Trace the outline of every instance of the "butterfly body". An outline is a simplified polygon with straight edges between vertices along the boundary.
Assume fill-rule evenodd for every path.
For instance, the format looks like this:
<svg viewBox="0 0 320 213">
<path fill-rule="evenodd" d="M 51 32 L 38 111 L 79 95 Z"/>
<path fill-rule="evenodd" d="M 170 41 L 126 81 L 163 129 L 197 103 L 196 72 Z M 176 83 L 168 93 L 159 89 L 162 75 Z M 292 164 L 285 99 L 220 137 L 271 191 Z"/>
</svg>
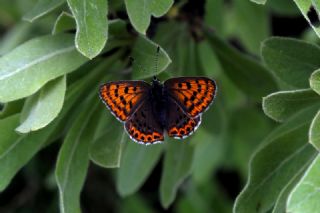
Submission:
<svg viewBox="0 0 320 213">
<path fill-rule="evenodd" d="M 164 86 L 158 80 L 154 79 L 152 82 L 152 87 L 150 91 L 149 102 L 152 106 L 152 113 L 153 115 L 156 119 L 159 124 L 160 124 L 161 128 L 165 129 L 166 125 L 167 116 L 168 108 L 166 107 L 168 103 L 169 99 L 168 98 L 167 92 Z"/>
<path fill-rule="evenodd" d="M 214 99 L 216 91 L 216 85 L 213 80 L 203 77 L 181 77 L 179 78 L 173 78 L 161 83 L 158 79 L 154 78 L 151 85 L 143 81 L 124 81 L 110 82 L 105 84 L 100 87 L 100 96 L 102 100 L 115 116 L 121 121 L 125 123 L 124 126 L 131 139 L 139 143 L 147 144 L 151 144 L 163 141 L 165 133 L 171 137 L 181 139 L 186 137 L 193 133 L 201 123 L 201 114 L 207 109 Z"/>
</svg>

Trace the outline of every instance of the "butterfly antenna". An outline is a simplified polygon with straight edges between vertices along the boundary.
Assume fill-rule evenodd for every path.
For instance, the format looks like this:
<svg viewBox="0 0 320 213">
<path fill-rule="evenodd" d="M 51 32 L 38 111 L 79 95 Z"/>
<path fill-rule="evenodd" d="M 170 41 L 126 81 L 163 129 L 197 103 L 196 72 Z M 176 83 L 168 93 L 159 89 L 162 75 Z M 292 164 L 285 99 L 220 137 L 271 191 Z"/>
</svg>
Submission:
<svg viewBox="0 0 320 213">
<path fill-rule="evenodd" d="M 155 74 L 159 73 L 158 72 L 158 61 L 160 50 L 160 46 L 157 46 L 156 54 L 155 59 Z"/>
</svg>

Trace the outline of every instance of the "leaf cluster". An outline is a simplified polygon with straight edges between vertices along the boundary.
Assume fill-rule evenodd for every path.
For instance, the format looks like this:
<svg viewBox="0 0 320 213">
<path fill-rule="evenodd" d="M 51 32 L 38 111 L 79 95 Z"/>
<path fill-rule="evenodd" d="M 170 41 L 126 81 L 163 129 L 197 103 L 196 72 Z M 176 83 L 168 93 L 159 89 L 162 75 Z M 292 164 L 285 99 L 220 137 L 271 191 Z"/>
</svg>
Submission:
<svg viewBox="0 0 320 213">
<path fill-rule="evenodd" d="M 320 49 L 318 45 L 306 41 L 281 37 L 272 37 L 265 40 L 261 46 L 261 55 L 264 62 L 276 79 L 280 91 L 264 96 L 262 106 L 264 113 L 272 119 L 281 123 L 262 143 L 252 156 L 250 163 L 249 178 L 245 187 L 238 197 L 234 206 L 234 212 L 271 212 L 275 213 L 286 212 L 300 213 L 305 212 L 319 212 L 319 205 L 315 202 L 320 198 L 317 188 L 320 184 L 317 180 L 319 165 L 319 110 L 320 105 L 319 88 L 319 59 Z M 311 6 L 319 13 L 318 1 L 294 1 L 301 12 L 310 24 L 315 33 L 319 38 L 319 32 L 316 26 L 310 20 L 307 14 Z"/>
<path fill-rule="evenodd" d="M 111 175 L 117 192 L 122 198 L 119 209 L 124 212 L 132 211 L 141 212 L 155 211 L 139 192 L 152 173 L 160 174 L 156 196 L 165 210 L 173 205 L 175 212 L 232 212 L 232 202 L 218 180 L 212 180 L 212 175 L 222 168 L 238 171 L 242 182 L 248 177 L 247 185 L 238 197 L 233 208 L 233 212 L 316 212 L 318 204 L 318 179 L 320 163 L 318 152 L 320 148 L 320 98 L 320 48 L 315 44 L 301 40 L 276 37 L 268 38 L 271 34 L 269 17 L 272 12 L 293 17 L 302 13 L 318 36 L 320 31 L 309 19 L 307 14 L 311 4 L 319 11 L 319 2 L 315 1 L 255 0 L 234 0 L 228 5 L 223 0 L 205 1 L 203 14 L 191 13 L 189 8 L 200 11 L 198 4 L 191 1 L 153 0 L 149 1 L 141 0 L 41 0 L 0 3 L 0 27 L 6 32 L 0 41 L 0 100 L 2 108 L 0 112 L 0 191 L 5 190 L 17 173 L 27 165 L 42 150 L 57 144 L 59 148 L 55 162 L 47 176 L 54 176 L 54 184 L 58 190 L 60 212 L 82 212 L 80 197 L 91 164 L 104 168 Z M 98 96 L 98 86 L 106 81 L 124 79 L 142 79 L 149 81 L 154 74 L 162 80 L 177 76 L 206 76 L 216 79 L 219 90 L 214 106 L 204 114 L 202 125 L 196 133 L 183 142 L 169 139 L 160 145 L 142 146 L 132 142 L 124 131 L 122 125 L 105 109 Z M 240 49 L 227 42 L 235 36 L 241 45 Z M 276 124 L 262 114 L 261 104 L 265 114 L 280 124 L 275 128 Z M 158 164 L 162 165 L 160 171 L 153 170 Z M 134 57 L 134 63 L 130 63 L 129 56 Z M 177 196 L 180 189 L 184 196 Z M 249 168 L 247 164 L 252 153 Z M 157 46 L 161 51 L 156 54 Z"/>
</svg>

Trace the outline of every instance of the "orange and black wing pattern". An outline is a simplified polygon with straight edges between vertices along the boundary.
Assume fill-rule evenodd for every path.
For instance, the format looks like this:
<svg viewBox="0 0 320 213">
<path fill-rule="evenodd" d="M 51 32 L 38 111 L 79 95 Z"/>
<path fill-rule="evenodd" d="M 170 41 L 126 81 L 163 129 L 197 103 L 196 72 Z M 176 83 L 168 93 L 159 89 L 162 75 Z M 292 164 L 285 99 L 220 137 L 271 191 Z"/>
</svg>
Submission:
<svg viewBox="0 0 320 213">
<path fill-rule="evenodd" d="M 150 85 L 143 81 L 117 81 L 115 82 L 109 82 L 100 86 L 99 94 L 101 99 L 110 110 L 115 116 L 117 118 L 121 121 L 126 121 L 135 111 L 142 104 L 144 99 L 147 95 L 150 89 Z"/>
<path fill-rule="evenodd" d="M 141 144 L 153 144 L 161 142 L 164 140 L 163 129 L 157 121 L 154 114 L 152 112 L 152 104 L 148 101 L 150 100 L 146 100 L 132 116 L 130 116 L 129 120 L 127 120 L 125 124 L 125 128 L 129 135 L 132 140 Z"/>
<path fill-rule="evenodd" d="M 198 116 L 205 111 L 214 100 L 217 88 L 215 82 L 209 78 L 203 77 L 181 77 L 177 78 L 172 78 L 164 82 L 164 84 L 168 91 L 169 95 L 183 110 L 187 115 L 193 118 Z"/>
<path fill-rule="evenodd" d="M 182 111 L 181 107 L 176 104 L 175 102 L 171 101 L 169 101 L 168 105 L 170 109 L 168 112 L 167 119 L 168 117 L 166 132 L 167 130 L 168 136 L 173 137 L 177 139 L 183 139 L 187 137 L 193 133 L 199 126 L 201 122 L 201 116 L 199 116 L 195 118 L 191 118 Z"/>
</svg>

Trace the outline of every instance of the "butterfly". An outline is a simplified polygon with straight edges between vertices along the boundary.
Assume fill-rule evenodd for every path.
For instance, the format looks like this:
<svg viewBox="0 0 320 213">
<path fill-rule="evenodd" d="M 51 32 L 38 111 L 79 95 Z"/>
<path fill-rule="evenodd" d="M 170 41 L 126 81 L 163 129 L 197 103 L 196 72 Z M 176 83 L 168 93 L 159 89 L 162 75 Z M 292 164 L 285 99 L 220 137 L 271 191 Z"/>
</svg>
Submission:
<svg viewBox="0 0 320 213">
<path fill-rule="evenodd" d="M 155 76 L 150 84 L 144 81 L 136 80 L 129 80 L 109 82 L 100 86 L 99 94 L 101 99 L 114 116 L 119 120 L 124 123 L 125 130 L 129 135 L 132 140 L 141 144 L 154 144 L 164 141 L 164 135 L 178 139 L 182 139 L 192 134 L 199 126 L 201 122 L 201 116 L 203 112 L 207 110 L 214 99 L 216 94 L 217 88 L 215 81 L 205 77 L 180 77 L 168 79 L 162 84 Z"/>
</svg>

